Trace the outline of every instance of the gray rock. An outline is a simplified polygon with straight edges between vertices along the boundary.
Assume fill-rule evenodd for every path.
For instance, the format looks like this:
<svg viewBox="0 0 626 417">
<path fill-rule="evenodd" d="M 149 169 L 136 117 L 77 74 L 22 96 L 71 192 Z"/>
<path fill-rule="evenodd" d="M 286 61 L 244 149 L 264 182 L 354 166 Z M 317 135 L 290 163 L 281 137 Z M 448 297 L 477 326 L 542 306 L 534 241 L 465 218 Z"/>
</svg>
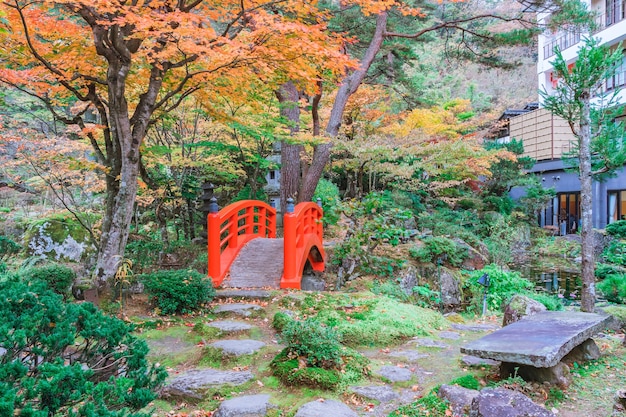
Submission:
<svg viewBox="0 0 626 417">
<path fill-rule="evenodd" d="M 420 346 L 427 347 L 436 348 L 440 348 L 444 349 L 449 347 L 450 346 L 442 342 L 426 338 L 414 338 L 409 342 L 414 343 L 415 343 Z"/>
<path fill-rule="evenodd" d="M 463 331 L 479 332 L 492 331 L 500 328 L 500 326 L 493 324 L 486 323 L 484 324 L 460 324 L 456 323 L 451 325 L 452 328 L 456 330 Z"/>
<path fill-rule="evenodd" d="M 222 350 L 225 355 L 230 356 L 236 356 L 249 355 L 253 354 L 257 352 L 266 345 L 265 343 L 260 341 L 254 340 L 220 340 L 208 345 L 218 349 Z"/>
<path fill-rule="evenodd" d="M 495 366 L 500 365 L 500 362 L 489 359 L 468 355 L 466 355 L 461 358 L 461 362 L 467 366 Z"/>
<path fill-rule="evenodd" d="M 537 367 L 504 362 L 500 366 L 500 373 L 502 378 L 507 378 L 511 376 L 518 376 L 527 381 L 536 381 L 549 384 L 550 385 L 556 385 L 565 390 L 570 385 L 571 381 L 570 371 L 568 366 L 562 362 L 560 362 L 551 367 Z"/>
<path fill-rule="evenodd" d="M 271 297 L 272 293 L 271 291 L 255 289 L 220 289 L 216 291 L 215 298 L 234 298 L 257 299 L 267 299 Z"/>
<path fill-rule="evenodd" d="M 332 400 L 327 400 L 323 401 L 313 401 L 305 404 L 300 407 L 294 417 L 358 417 L 357 413 L 352 410 L 346 405 L 340 402 Z"/>
<path fill-rule="evenodd" d="M 462 293 L 460 281 L 451 271 L 445 268 L 441 268 L 440 276 L 439 277 L 441 289 L 441 297 L 445 312 L 457 310 L 461 305 L 462 299 Z"/>
<path fill-rule="evenodd" d="M 365 398 L 375 400 L 381 402 L 390 402 L 400 397 L 391 387 L 387 386 L 354 386 L 349 388 L 350 391 L 355 393 Z"/>
<path fill-rule="evenodd" d="M 471 417 L 556 417 L 555 414 L 534 403 L 526 396 L 518 392 L 501 388 L 491 389 L 486 388 L 480 391 L 479 395 L 473 399 L 469 415 Z"/>
<path fill-rule="evenodd" d="M 618 390 L 614 396 L 614 400 L 612 416 L 624 416 L 626 413 L 626 390 Z"/>
<path fill-rule="evenodd" d="M 401 290 L 407 295 L 413 295 L 413 288 L 418 285 L 417 274 L 416 267 L 410 266 L 405 270 L 400 272 L 401 276 L 400 285 Z"/>
<path fill-rule="evenodd" d="M 463 261 L 461 268 L 467 270 L 478 270 L 483 269 L 489 259 L 480 252 L 458 237 L 453 239 L 459 248 L 466 251 L 467 257 Z"/>
<path fill-rule="evenodd" d="M 544 305 L 528 297 L 517 294 L 519 295 L 514 295 L 504 309 L 503 326 L 505 326 L 518 321 L 527 316 L 546 311 L 547 309 Z"/>
<path fill-rule="evenodd" d="M 222 386 L 227 385 L 237 386 L 245 383 L 253 378 L 253 373 L 246 371 L 226 371 L 211 369 L 195 369 L 171 379 L 161 391 L 161 396 L 166 398 L 171 397 L 178 397 L 196 399 L 202 399 L 207 395 L 211 395 L 211 391 Z"/>
<path fill-rule="evenodd" d="M 442 331 L 438 333 L 438 336 L 443 339 L 456 340 L 458 340 L 461 336 L 459 333 L 450 331 Z"/>
<path fill-rule="evenodd" d="M 600 350 L 593 339 L 587 339 L 587 340 L 570 351 L 561 361 L 570 364 L 575 362 L 580 363 L 600 358 L 601 354 Z"/>
<path fill-rule="evenodd" d="M 391 351 L 389 352 L 389 356 L 401 358 L 405 358 L 407 361 L 411 362 L 415 362 L 419 360 L 430 356 L 428 354 L 420 353 L 416 350 L 403 350 L 401 351 Z"/>
<path fill-rule="evenodd" d="M 324 291 L 326 287 L 326 284 L 320 274 L 316 273 L 316 271 L 312 271 L 312 272 L 303 276 L 301 282 L 301 290 L 306 291 Z"/>
<path fill-rule="evenodd" d="M 479 391 L 474 390 L 454 385 L 447 385 L 445 384 L 440 386 L 438 393 L 439 397 L 448 401 L 451 405 L 454 416 L 464 416 L 469 412 L 473 399 L 479 395 Z"/>
<path fill-rule="evenodd" d="M 216 321 L 207 323 L 208 326 L 216 328 L 225 333 L 239 332 L 243 331 L 250 330 L 253 326 L 243 322 L 231 321 L 226 320 L 222 321 Z"/>
<path fill-rule="evenodd" d="M 262 310 L 262 307 L 255 304 L 237 303 L 232 304 L 225 304 L 217 306 L 213 311 L 217 314 L 222 313 L 233 313 L 241 316 L 248 317 L 252 315 L 255 312 Z"/>
<path fill-rule="evenodd" d="M 262 417 L 266 416 L 269 403 L 270 395 L 262 394 L 257 395 L 253 395 L 238 397 L 228 400 L 223 401 L 213 416 L 216 417 Z"/>
<path fill-rule="evenodd" d="M 395 366 L 382 366 L 376 373 L 379 375 L 392 382 L 396 382 L 409 381 L 413 376 L 412 372 L 408 369 Z"/>
<path fill-rule="evenodd" d="M 559 312 L 549 311 L 536 314 L 514 323 L 461 347 L 462 353 L 501 361 L 528 365 L 536 367 L 551 367 L 560 362 L 562 358 L 574 348 L 604 328 L 611 318 L 591 313 L 573 312 Z"/>
</svg>

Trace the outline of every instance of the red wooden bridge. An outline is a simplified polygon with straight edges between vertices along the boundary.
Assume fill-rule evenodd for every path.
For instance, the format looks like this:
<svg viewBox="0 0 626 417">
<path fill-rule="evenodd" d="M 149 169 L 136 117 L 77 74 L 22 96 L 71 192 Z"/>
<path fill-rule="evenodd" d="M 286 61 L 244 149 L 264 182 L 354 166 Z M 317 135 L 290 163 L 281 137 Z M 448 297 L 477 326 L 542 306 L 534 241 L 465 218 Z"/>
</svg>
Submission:
<svg viewBox="0 0 626 417">
<path fill-rule="evenodd" d="M 322 244 L 323 227 L 322 222 L 323 210 L 313 202 L 300 203 L 294 207 L 293 201 L 289 200 L 283 218 L 283 238 L 276 239 L 276 210 L 264 202 L 253 200 L 245 200 L 234 203 L 218 211 L 216 200 L 212 199 L 207 221 L 208 227 L 208 274 L 213 281 L 214 287 L 267 287 L 300 289 L 303 273 L 307 264 L 315 271 L 323 271 L 325 255 Z"/>
</svg>

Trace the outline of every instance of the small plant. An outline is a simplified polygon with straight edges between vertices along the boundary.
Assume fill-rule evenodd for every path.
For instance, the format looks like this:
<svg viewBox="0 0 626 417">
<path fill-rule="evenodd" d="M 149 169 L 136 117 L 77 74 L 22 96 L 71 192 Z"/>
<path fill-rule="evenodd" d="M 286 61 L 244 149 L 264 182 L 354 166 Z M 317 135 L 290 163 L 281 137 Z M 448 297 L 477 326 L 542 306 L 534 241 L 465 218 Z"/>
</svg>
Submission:
<svg viewBox="0 0 626 417">
<path fill-rule="evenodd" d="M 318 182 L 312 201 L 317 202 L 320 198 L 324 212 L 323 221 L 325 225 L 336 225 L 340 217 L 339 202 L 340 204 L 340 195 L 338 187 L 330 181 L 323 178 Z"/>
<path fill-rule="evenodd" d="M 288 324 L 295 320 L 288 314 L 284 312 L 278 312 L 274 315 L 272 323 L 272 327 L 279 332 L 282 332 Z"/>
<path fill-rule="evenodd" d="M 66 299 L 69 295 L 70 289 L 76 278 L 75 272 L 70 268 L 66 266 L 58 264 L 51 264 L 40 267 L 35 267 L 28 269 L 22 273 L 23 280 L 32 281 L 38 280 L 44 282 L 55 292 L 61 295 Z"/>
<path fill-rule="evenodd" d="M 441 259 L 445 259 L 448 264 L 455 266 L 460 266 L 465 258 L 468 256 L 467 250 L 456 244 L 451 238 L 440 236 L 425 238 L 422 242 L 424 246 L 418 247 L 414 247 L 409 250 L 410 254 L 420 262 L 430 262 L 434 263 Z"/>
<path fill-rule="evenodd" d="M 471 307 L 478 311 L 481 307 L 484 291 L 484 287 L 478 284 L 478 279 L 485 273 L 489 275 L 490 279 L 490 284 L 487 294 L 487 300 L 488 308 L 494 311 L 500 311 L 504 303 L 508 301 L 514 294 L 525 293 L 534 287 L 533 282 L 521 277 L 519 272 L 504 270 L 499 266 L 494 264 L 489 264 L 484 269 L 472 272 L 466 284 L 472 295 L 472 303 Z"/>
<path fill-rule="evenodd" d="M 403 406 L 392 412 L 388 417 L 421 417 L 425 416 L 434 417 L 446 417 L 452 415 L 448 402 L 438 397 L 434 391 L 414 402 Z"/>
<path fill-rule="evenodd" d="M 5 236 L 0 235 L 0 261 L 8 259 L 11 256 L 18 253 L 21 250 L 21 246 L 19 245 L 11 239 Z"/>
<path fill-rule="evenodd" d="M 602 292 L 608 301 L 619 303 L 624 303 L 626 300 L 626 274 L 610 274 L 605 277 L 602 281 L 598 282 L 597 286 L 598 290 Z"/>
<path fill-rule="evenodd" d="M 290 357 L 304 357 L 309 366 L 320 367 L 328 369 L 336 367 L 341 364 L 342 346 L 339 342 L 339 334 L 331 328 L 324 325 L 315 319 L 310 318 L 302 321 L 294 320 L 286 324 L 280 336 L 281 342 L 287 345 L 287 352 Z"/>
<path fill-rule="evenodd" d="M 626 241 L 622 241 L 614 240 L 609 243 L 608 247 L 604 250 L 602 255 L 604 259 L 607 263 L 622 266 L 626 266 Z"/>
<path fill-rule="evenodd" d="M 202 305 L 211 301 L 215 295 L 215 291 L 210 280 L 204 275 L 194 270 L 173 270 L 171 271 L 163 271 L 141 275 L 138 279 L 144 283 L 147 292 L 151 300 L 158 309 L 161 314 L 171 314 L 178 313 L 187 314 L 195 312 L 202 307 Z"/>
<path fill-rule="evenodd" d="M 454 379 L 448 384 L 453 385 L 457 385 L 469 389 L 476 390 L 480 390 L 480 382 L 472 375 L 468 374 Z"/>
<path fill-rule="evenodd" d="M 539 302 L 545 306 L 547 310 L 552 311 L 559 311 L 564 309 L 563 300 L 557 296 L 543 293 L 531 292 L 527 292 L 525 295 L 534 300 Z"/>
</svg>

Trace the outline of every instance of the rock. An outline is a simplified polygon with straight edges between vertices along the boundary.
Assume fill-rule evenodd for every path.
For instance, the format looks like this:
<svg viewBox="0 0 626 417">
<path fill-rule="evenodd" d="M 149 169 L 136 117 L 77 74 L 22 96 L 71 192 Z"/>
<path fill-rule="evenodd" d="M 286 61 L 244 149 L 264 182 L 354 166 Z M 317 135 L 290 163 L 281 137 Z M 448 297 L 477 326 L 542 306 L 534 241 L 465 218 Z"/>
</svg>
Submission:
<svg viewBox="0 0 626 417">
<path fill-rule="evenodd" d="M 453 311 L 461 307 L 462 300 L 462 293 L 460 280 L 456 278 L 454 274 L 446 268 L 442 267 L 440 273 L 441 297 L 445 312 Z"/>
<path fill-rule="evenodd" d="M 594 340 L 590 338 L 585 341 L 581 344 L 572 349 L 561 361 L 568 364 L 572 364 L 575 362 L 580 363 L 600 358 L 601 353 L 599 348 L 596 344 Z"/>
<path fill-rule="evenodd" d="M 294 417 L 358 417 L 357 413 L 344 404 L 333 400 L 327 400 L 323 401 L 314 401 L 306 403 L 299 408 Z"/>
<path fill-rule="evenodd" d="M 454 329 L 461 331 L 481 332 L 488 331 L 492 331 L 500 328 L 498 325 L 485 323 L 486 324 L 459 324 L 455 323 L 450 326 Z"/>
<path fill-rule="evenodd" d="M 536 367 L 528 365 L 522 365 L 513 363 L 503 362 L 500 366 L 500 374 L 502 378 L 507 378 L 513 376 L 518 376 L 527 381 L 536 381 L 558 386 L 563 389 L 568 388 L 571 382 L 571 378 L 569 368 L 565 363 L 560 362 L 551 367 Z"/>
<path fill-rule="evenodd" d="M 253 326 L 243 322 L 231 321 L 225 320 L 223 321 L 216 321 L 207 323 L 207 327 L 208 326 L 216 328 L 225 333 L 241 332 L 242 331 L 250 330 Z"/>
<path fill-rule="evenodd" d="M 450 346 L 442 342 L 426 338 L 414 338 L 410 341 L 419 345 L 419 346 L 435 348 L 440 348 L 444 349 L 449 347 Z"/>
<path fill-rule="evenodd" d="M 349 388 L 350 391 L 355 393 L 365 398 L 375 400 L 381 402 L 390 402 L 400 397 L 391 387 L 387 386 L 354 386 Z"/>
<path fill-rule="evenodd" d="M 460 334 L 456 332 L 446 331 L 442 331 L 438 333 L 438 336 L 443 339 L 456 340 L 458 340 L 461 336 Z"/>
<path fill-rule="evenodd" d="M 454 385 L 447 385 L 445 384 L 440 386 L 438 393 L 439 397 L 449 402 L 453 412 L 453 416 L 463 416 L 467 415 L 469 411 L 474 398 L 479 395 L 479 391 L 474 390 Z"/>
<path fill-rule="evenodd" d="M 246 371 L 226 371 L 211 369 L 196 369 L 187 372 L 172 379 L 161 391 L 161 396 L 166 398 L 171 397 L 179 397 L 191 399 L 202 399 L 207 395 L 211 395 L 211 391 L 224 385 L 231 385 L 236 386 L 244 384 L 253 378 L 253 373 Z"/>
<path fill-rule="evenodd" d="M 254 340 L 220 340 L 210 344 L 209 346 L 222 350 L 225 355 L 230 356 L 237 356 L 250 355 L 257 352 L 266 345 L 263 342 Z"/>
<path fill-rule="evenodd" d="M 233 313 L 241 316 L 248 317 L 252 315 L 255 312 L 261 311 L 263 308 L 255 304 L 237 303 L 231 304 L 223 304 L 216 307 L 213 312 L 217 314 L 222 313 Z"/>
<path fill-rule="evenodd" d="M 411 362 L 415 362 L 423 358 L 429 357 L 429 355 L 427 354 L 420 353 L 416 350 L 404 350 L 400 351 L 393 351 L 389 352 L 389 356 L 404 358 L 408 361 Z"/>
<path fill-rule="evenodd" d="M 321 274 L 316 271 L 310 271 L 312 272 L 302 276 L 301 284 L 301 290 L 306 291 L 324 291 L 326 287 L 326 283 L 323 279 Z"/>
<path fill-rule="evenodd" d="M 461 358 L 462 363 L 467 366 L 495 366 L 500 365 L 500 362 L 494 360 L 468 355 L 466 355 Z"/>
<path fill-rule="evenodd" d="M 382 366 L 376 373 L 386 379 L 392 382 L 396 382 L 409 381 L 413 376 L 412 372 L 408 369 L 395 366 Z"/>
<path fill-rule="evenodd" d="M 548 310 L 544 305 L 528 297 L 521 295 L 514 295 L 504 309 L 503 326 L 506 326 L 514 322 L 518 321 L 524 317 Z"/>
<path fill-rule="evenodd" d="M 257 299 L 266 299 L 271 298 L 272 294 L 271 291 L 255 289 L 217 289 L 216 292 L 215 298 L 234 298 Z"/>
<path fill-rule="evenodd" d="M 418 285 L 418 281 L 417 276 L 418 276 L 417 271 L 414 267 L 410 266 L 404 270 L 400 272 L 401 279 L 399 284 L 402 291 L 407 295 L 413 295 L 413 288 Z"/>
<path fill-rule="evenodd" d="M 484 268 L 488 261 L 488 258 L 486 257 L 480 252 L 458 237 L 451 240 L 453 240 L 461 250 L 466 250 L 467 256 L 463 261 L 461 268 L 467 270 L 479 270 Z"/>
<path fill-rule="evenodd" d="M 615 416 L 623 416 L 626 412 L 626 390 L 618 390 L 615 395 L 614 398 L 613 412 L 612 415 Z"/>
<path fill-rule="evenodd" d="M 223 401 L 212 417 L 262 417 L 266 416 L 269 403 L 270 395 L 264 394 L 253 395 L 238 397 L 228 400 Z"/>
<path fill-rule="evenodd" d="M 518 392 L 501 388 L 491 389 L 487 388 L 480 391 L 478 395 L 473 400 L 470 409 L 469 417 L 556 417 L 555 414 L 534 403 L 526 396 Z"/>
</svg>

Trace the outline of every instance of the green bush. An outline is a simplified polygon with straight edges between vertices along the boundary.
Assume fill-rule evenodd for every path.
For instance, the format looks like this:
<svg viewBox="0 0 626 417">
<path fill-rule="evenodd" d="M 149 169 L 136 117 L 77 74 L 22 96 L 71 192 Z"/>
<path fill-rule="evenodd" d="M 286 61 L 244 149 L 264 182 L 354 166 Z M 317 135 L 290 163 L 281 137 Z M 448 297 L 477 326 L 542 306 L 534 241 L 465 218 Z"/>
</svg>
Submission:
<svg viewBox="0 0 626 417">
<path fill-rule="evenodd" d="M 626 300 L 626 274 L 611 274 L 607 275 L 605 279 L 597 283 L 598 290 L 602 292 L 609 301 L 619 303 L 624 303 Z"/>
<path fill-rule="evenodd" d="M 325 369 L 317 367 L 308 367 L 300 368 L 297 358 L 290 359 L 286 349 L 285 349 L 274 358 L 270 364 L 274 375 L 287 385 L 302 385 L 331 390 L 335 389 L 341 382 L 341 375 L 339 371 L 332 369 Z"/>
<path fill-rule="evenodd" d="M 456 378 L 449 382 L 450 385 L 457 385 L 469 389 L 476 390 L 480 390 L 480 384 L 478 380 L 471 374 L 467 374 L 460 377 Z"/>
<path fill-rule="evenodd" d="M 211 301 L 215 295 L 215 291 L 212 285 L 212 281 L 202 274 L 194 270 L 173 270 L 169 271 L 161 271 L 153 273 L 141 275 L 138 280 L 144 283 L 147 292 L 152 302 L 159 310 L 161 314 L 172 314 L 177 313 L 188 314 L 197 311 L 202 305 Z"/>
<path fill-rule="evenodd" d="M 477 283 L 479 279 L 486 272 L 490 278 L 490 284 L 487 295 L 487 302 L 489 310 L 500 311 L 503 305 L 515 294 L 525 293 L 534 287 L 533 282 L 521 277 L 519 272 L 504 270 L 499 266 L 494 264 L 490 264 L 481 270 L 472 272 L 469 279 L 466 284 L 469 288 L 472 298 L 471 306 L 475 311 L 479 311 L 482 307 L 484 287 Z"/>
<path fill-rule="evenodd" d="M 39 267 L 35 267 L 28 269 L 22 273 L 23 280 L 30 281 L 38 280 L 44 282 L 55 292 L 67 298 L 71 287 L 76 278 L 75 272 L 70 268 L 64 265 L 56 264 L 51 264 Z"/>
<path fill-rule="evenodd" d="M 0 345 L 7 350 L 0 358 L 0 415 L 41 417 L 54 416 L 143 417 L 149 414 L 138 412 L 156 397 L 154 392 L 164 381 L 166 374 L 163 368 L 148 364 L 146 357 L 148 350 L 146 343 L 133 336 L 129 325 L 118 319 L 104 315 L 91 303 L 65 304 L 59 295 L 49 290 L 42 281 L 24 282 L 13 279 L 0 283 L 0 317 Z"/>
<path fill-rule="evenodd" d="M 337 224 L 341 213 L 339 207 L 340 199 L 340 195 L 338 187 L 330 181 L 322 178 L 318 183 L 313 198 L 314 203 L 320 198 L 324 212 L 323 220 L 325 225 L 333 225 Z"/>
<path fill-rule="evenodd" d="M 455 266 L 460 266 L 465 258 L 467 258 L 468 254 L 466 249 L 461 247 L 449 238 L 441 236 L 437 236 L 433 237 L 428 237 L 422 240 L 423 246 L 419 247 L 414 247 L 409 250 L 409 253 L 420 262 L 436 262 L 440 259 L 446 258 L 446 263 Z"/>
<path fill-rule="evenodd" d="M 0 235 L 0 260 L 4 260 L 17 253 L 21 250 L 21 246 L 8 237 Z"/>
<path fill-rule="evenodd" d="M 604 264 L 601 263 L 597 264 L 594 272 L 596 277 L 600 280 L 605 279 L 609 275 L 619 274 L 625 272 L 624 269 L 618 266 L 609 264 Z"/>
<path fill-rule="evenodd" d="M 626 220 L 620 220 L 613 223 L 608 224 L 605 228 L 606 233 L 617 238 L 622 239 L 626 239 Z"/>
<path fill-rule="evenodd" d="M 340 343 L 338 333 L 333 329 L 312 318 L 300 321 L 294 320 L 287 323 L 280 335 L 281 342 L 285 344 L 288 354 L 292 357 L 305 357 L 308 366 L 330 369 L 340 366 L 342 362 L 342 353 L 343 347 Z"/>
<path fill-rule="evenodd" d="M 554 295 L 547 294 L 545 293 L 529 292 L 525 294 L 525 295 L 534 300 L 539 302 L 545 306 L 547 310 L 552 311 L 559 311 L 564 309 L 563 300 Z"/>
<path fill-rule="evenodd" d="M 626 266 L 626 241 L 619 241 L 615 240 L 610 242 L 603 252 L 602 256 L 607 263 L 623 266 Z"/>
<path fill-rule="evenodd" d="M 279 332 L 282 332 L 287 324 L 295 320 L 290 316 L 290 315 L 284 312 L 278 312 L 274 315 L 272 323 L 273 328 Z"/>
</svg>

